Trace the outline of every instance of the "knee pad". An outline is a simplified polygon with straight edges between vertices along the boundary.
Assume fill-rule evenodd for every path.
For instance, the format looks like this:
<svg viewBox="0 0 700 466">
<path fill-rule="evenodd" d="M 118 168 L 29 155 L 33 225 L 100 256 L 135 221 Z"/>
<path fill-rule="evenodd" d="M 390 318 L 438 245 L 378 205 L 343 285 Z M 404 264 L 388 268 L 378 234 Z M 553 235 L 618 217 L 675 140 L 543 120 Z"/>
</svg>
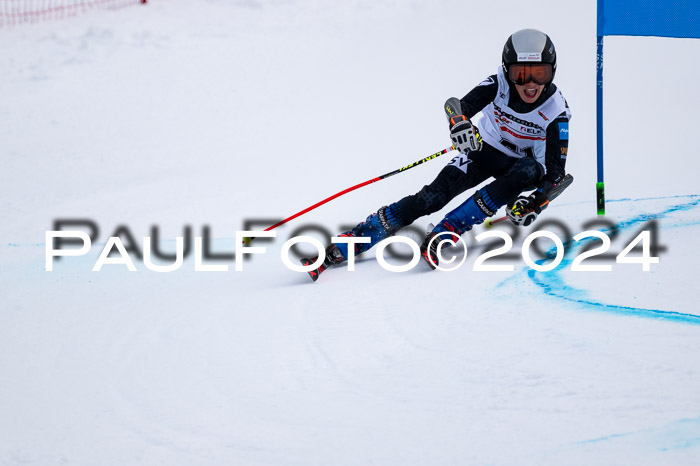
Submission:
<svg viewBox="0 0 700 466">
<path fill-rule="evenodd" d="M 507 177 L 512 179 L 512 182 L 518 182 L 521 186 L 521 190 L 527 190 L 528 187 L 533 186 L 539 181 L 544 174 L 544 169 L 541 164 L 531 157 L 523 157 L 515 162 L 506 175 Z"/>
</svg>

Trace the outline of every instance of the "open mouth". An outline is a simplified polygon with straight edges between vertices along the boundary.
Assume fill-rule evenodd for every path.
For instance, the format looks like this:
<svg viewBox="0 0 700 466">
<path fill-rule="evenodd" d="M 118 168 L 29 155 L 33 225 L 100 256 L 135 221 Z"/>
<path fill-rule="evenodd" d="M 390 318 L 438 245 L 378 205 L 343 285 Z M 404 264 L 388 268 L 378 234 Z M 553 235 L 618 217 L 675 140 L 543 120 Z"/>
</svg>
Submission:
<svg viewBox="0 0 700 466">
<path fill-rule="evenodd" d="M 524 95 L 530 98 L 534 98 L 537 95 L 538 89 L 536 88 L 532 89 L 524 89 Z"/>
</svg>

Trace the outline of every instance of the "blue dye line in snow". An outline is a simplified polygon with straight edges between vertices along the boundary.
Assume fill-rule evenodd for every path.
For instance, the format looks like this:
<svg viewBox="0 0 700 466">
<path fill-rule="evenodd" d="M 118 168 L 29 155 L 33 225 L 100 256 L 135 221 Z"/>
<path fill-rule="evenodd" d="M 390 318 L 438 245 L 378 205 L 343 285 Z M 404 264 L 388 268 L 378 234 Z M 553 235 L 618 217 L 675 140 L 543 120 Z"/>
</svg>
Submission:
<svg viewBox="0 0 700 466">
<path fill-rule="evenodd" d="M 656 449 L 663 452 L 673 450 L 696 447 L 700 445 L 700 417 L 695 418 L 684 418 L 660 427 L 630 432 L 609 435 L 577 442 L 578 445 L 586 445 L 635 437 L 647 443 L 651 441 L 656 444 L 660 443 L 665 446 L 657 446 Z"/>
<path fill-rule="evenodd" d="M 683 195 L 663 196 L 656 197 L 636 198 L 629 198 L 607 199 L 605 203 L 629 202 L 633 202 L 653 200 L 666 200 L 670 199 L 691 198 L 700 198 L 700 194 L 687 194 Z"/>
<path fill-rule="evenodd" d="M 588 292 L 567 285 L 558 272 L 563 269 L 573 261 L 564 259 L 561 264 L 555 270 L 544 273 L 538 272 L 532 269 L 528 270 L 528 276 L 546 295 L 562 300 L 585 305 L 594 310 L 638 317 L 658 319 L 700 325 L 700 315 L 697 315 L 657 309 L 650 309 L 610 304 L 587 298 Z M 674 196 L 670 198 L 692 198 L 690 202 L 679 204 L 658 213 L 650 214 L 641 214 L 617 224 L 619 229 L 629 228 L 640 223 L 662 218 L 672 213 L 690 210 L 700 205 L 700 195 L 691 195 L 689 196 Z M 628 202 L 636 202 L 644 200 L 661 199 L 667 198 L 647 198 L 645 199 L 624 199 Z M 696 221 L 682 226 L 698 225 L 700 221 Z M 555 254 L 554 248 L 548 253 Z M 502 282 L 498 287 L 502 286 L 506 282 Z M 539 263 L 543 263 L 547 260 L 543 260 Z"/>
<path fill-rule="evenodd" d="M 538 272 L 533 270 L 529 270 L 528 275 L 533 282 L 540 287 L 545 294 L 556 298 L 579 304 L 583 304 L 600 311 L 610 312 L 618 314 L 688 323 L 700 325 L 700 316 L 698 315 L 655 309 L 638 308 L 638 307 L 610 304 L 585 298 L 587 291 L 582 290 L 566 285 L 561 277 L 555 273 L 549 273 L 544 280 L 538 278 Z M 564 267 L 573 261 L 562 261 L 562 267 Z"/>
</svg>

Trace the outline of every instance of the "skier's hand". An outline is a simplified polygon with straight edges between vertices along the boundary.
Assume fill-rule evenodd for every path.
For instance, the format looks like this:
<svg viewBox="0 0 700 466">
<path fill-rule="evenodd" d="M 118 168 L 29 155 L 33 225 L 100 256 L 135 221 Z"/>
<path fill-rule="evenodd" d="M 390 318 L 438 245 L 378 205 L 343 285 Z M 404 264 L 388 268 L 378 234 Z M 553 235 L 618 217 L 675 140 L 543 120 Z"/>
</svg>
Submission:
<svg viewBox="0 0 700 466">
<path fill-rule="evenodd" d="M 450 121 L 451 126 L 450 128 L 451 138 L 456 149 L 461 153 L 465 154 L 471 151 L 479 151 L 482 146 L 482 139 L 476 126 L 475 127 L 465 115 L 458 115 L 451 118 Z"/>
<path fill-rule="evenodd" d="M 507 217 L 517 226 L 528 226 L 534 222 L 543 209 L 547 207 L 549 201 L 546 195 L 539 191 L 535 191 L 529 196 L 519 196 L 511 205 L 507 207 L 506 212 Z"/>
</svg>

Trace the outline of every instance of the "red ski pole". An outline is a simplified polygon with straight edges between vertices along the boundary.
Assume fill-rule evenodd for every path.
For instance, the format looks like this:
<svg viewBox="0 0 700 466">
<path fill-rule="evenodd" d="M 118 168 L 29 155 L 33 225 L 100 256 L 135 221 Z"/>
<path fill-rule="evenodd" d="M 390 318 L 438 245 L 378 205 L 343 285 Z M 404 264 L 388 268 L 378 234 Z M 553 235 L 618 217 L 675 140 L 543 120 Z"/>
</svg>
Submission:
<svg viewBox="0 0 700 466">
<path fill-rule="evenodd" d="M 301 211 L 296 213 L 265 229 L 264 231 L 270 231 L 300 216 L 345 194 L 378 181 L 382 180 L 434 159 L 456 148 L 451 146 L 442 150 L 401 168 L 377 177 L 371 179 L 346 189 L 331 196 Z M 244 244 L 249 244 L 252 239 L 251 237 L 245 237 L 243 241 Z"/>
</svg>

